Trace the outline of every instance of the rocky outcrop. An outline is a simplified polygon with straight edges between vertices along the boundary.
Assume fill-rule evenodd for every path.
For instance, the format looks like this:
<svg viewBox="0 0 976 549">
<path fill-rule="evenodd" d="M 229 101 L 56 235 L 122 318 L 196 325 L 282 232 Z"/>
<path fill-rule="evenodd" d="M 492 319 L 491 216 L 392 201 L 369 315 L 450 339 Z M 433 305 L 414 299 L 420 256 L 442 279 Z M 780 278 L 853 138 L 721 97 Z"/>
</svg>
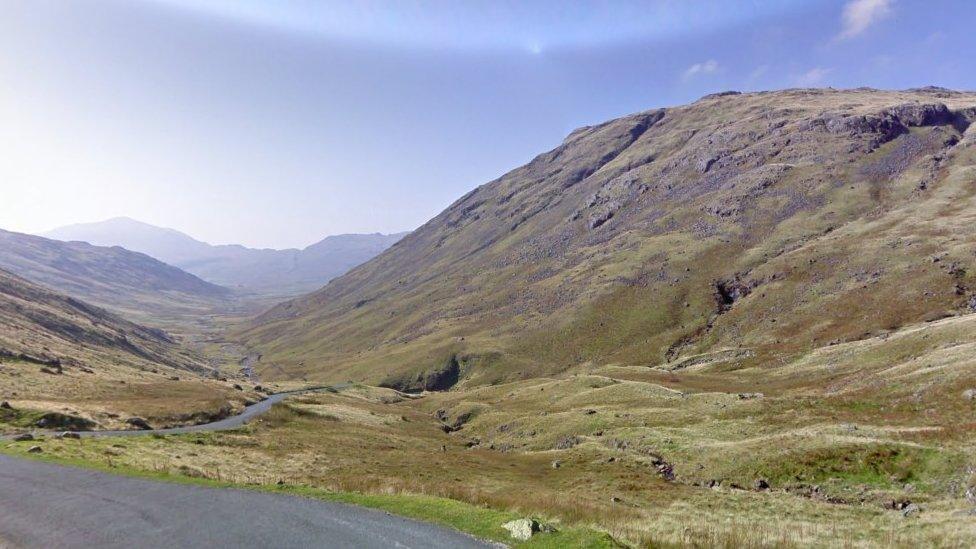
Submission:
<svg viewBox="0 0 976 549">
<path fill-rule="evenodd" d="M 457 355 L 452 355 L 445 364 L 440 367 L 420 372 L 416 374 L 399 377 L 395 376 L 380 383 L 381 387 L 393 388 L 402 392 L 413 393 L 428 391 L 444 391 L 449 389 L 459 382 L 461 375 L 461 368 Z"/>
<path fill-rule="evenodd" d="M 44 414 L 36 421 L 35 425 L 40 428 L 56 430 L 79 431 L 85 431 L 94 429 L 97 425 L 94 421 L 84 418 L 56 412 L 49 412 Z"/>
</svg>

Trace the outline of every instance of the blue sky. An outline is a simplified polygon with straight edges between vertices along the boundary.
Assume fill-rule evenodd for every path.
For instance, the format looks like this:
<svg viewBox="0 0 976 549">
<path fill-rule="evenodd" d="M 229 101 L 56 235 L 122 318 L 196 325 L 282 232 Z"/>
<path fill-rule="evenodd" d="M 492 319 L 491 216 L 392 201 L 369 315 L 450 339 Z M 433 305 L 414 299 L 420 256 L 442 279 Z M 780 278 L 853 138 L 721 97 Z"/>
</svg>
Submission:
<svg viewBox="0 0 976 549">
<path fill-rule="evenodd" d="M 464 193 L 551 148 L 576 127 L 644 109 L 686 103 L 710 92 L 812 86 L 902 88 L 927 85 L 976 90 L 976 40 L 972 32 L 976 1 L 855 0 L 514 2 L 451 1 L 173 0 L 5 0 L 0 11 L 0 228 L 34 232 L 65 224 L 123 215 L 182 230 L 207 241 L 273 247 L 304 246 L 332 233 L 406 230 L 420 225 Z"/>
</svg>

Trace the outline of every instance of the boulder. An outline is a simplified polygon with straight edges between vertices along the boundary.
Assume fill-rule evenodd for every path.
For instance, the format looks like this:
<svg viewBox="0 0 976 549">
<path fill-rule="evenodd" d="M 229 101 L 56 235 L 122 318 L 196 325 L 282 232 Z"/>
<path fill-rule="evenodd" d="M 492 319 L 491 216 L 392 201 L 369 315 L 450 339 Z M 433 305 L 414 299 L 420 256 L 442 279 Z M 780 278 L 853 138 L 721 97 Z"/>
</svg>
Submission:
<svg viewBox="0 0 976 549">
<path fill-rule="evenodd" d="M 770 485 L 766 479 L 760 478 L 755 480 L 754 485 L 755 490 L 761 491 L 770 490 Z"/>
<path fill-rule="evenodd" d="M 921 511 L 920 507 L 914 503 L 910 503 L 901 510 L 903 516 L 908 517 L 913 516 L 917 514 Z"/>
<path fill-rule="evenodd" d="M 511 521 L 502 525 L 504 529 L 508 530 L 512 538 L 521 541 L 528 541 L 535 533 L 540 531 L 540 526 L 537 520 L 528 518 L 524 518 Z"/>
<path fill-rule="evenodd" d="M 0 409 L 12 410 L 14 408 L 7 401 L 3 401 L 0 405 Z"/>
<path fill-rule="evenodd" d="M 79 439 L 81 438 L 79 434 L 75 432 L 65 431 L 55 436 L 55 438 L 62 439 Z"/>
<path fill-rule="evenodd" d="M 40 453 L 43 451 L 41 447 L 36 445 L 31 447 L 26 451 L 29 453 Z"/>
<path fill-rule="evenodd" d="M 19 442 L 24 441 L 30 441 L 34 440 L 34 436 L 32 434 L 28 433 L 24 433 L 16 436 L 11 440 Z"/>
<path fill-rule="evenodd" d="M 90 430 L 97 426 L 95 422 L 81 417 L 55 412 L 49 412 L 41 416 L 34 424 L 39 428 L 64 430 L 73 431 L 79 431 Z"/>
<path fill-rule="evenodd" d="M 972 400 L 976 399 L 976 389 L 970 388 L 971 389 L 967 389 L 962 392 L 962 397 L 967 400 Z"/>
</svg>

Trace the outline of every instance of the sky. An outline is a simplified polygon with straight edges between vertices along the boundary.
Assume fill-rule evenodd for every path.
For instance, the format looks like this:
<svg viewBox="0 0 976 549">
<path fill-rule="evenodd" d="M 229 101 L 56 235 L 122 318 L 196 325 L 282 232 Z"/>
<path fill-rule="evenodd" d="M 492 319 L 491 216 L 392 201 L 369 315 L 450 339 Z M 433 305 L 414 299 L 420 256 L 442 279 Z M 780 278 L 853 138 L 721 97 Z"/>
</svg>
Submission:
<svg viewBox="0 0 976 549">
<path fill-rule="evenodd" d="M 183 231 L 207 242 L 279 248 L 305 246 L 331 234 L 415 229 L 468 191 L 554 147 L 575 128 L 646 109 L 686 103 L 716 91 L 830 86 L 899 89 L 929 85 L 976 90 L 976 2 L 965 0 L 674 0 L 566 2 L 562 0 L 416 0 L 344 2 L 305 0 L 0 0 L 0 228 L 35 233 L 68 224 L 125 216 Z"/>
</svg>

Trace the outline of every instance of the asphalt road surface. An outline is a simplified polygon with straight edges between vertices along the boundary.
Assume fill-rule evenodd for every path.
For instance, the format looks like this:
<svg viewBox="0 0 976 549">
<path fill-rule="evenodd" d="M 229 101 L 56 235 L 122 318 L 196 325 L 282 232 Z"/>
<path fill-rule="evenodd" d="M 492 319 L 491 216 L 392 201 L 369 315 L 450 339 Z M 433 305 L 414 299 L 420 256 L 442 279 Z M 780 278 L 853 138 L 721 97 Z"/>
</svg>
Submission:
<svg viewBox="0 0 976 549">
<path fill-rule="evenodd" d="M 234 489 L 223 489 L 152 481 L 4 456 L 0 456 L 0 546 L 53 548 L 96 547 L 152 548 L 221 547 L 245 548 L 260 547 L 289 548 L 484 548 L 492 545 L 453 530 L 358 507 L 292 496 Z"/>
</svg>

